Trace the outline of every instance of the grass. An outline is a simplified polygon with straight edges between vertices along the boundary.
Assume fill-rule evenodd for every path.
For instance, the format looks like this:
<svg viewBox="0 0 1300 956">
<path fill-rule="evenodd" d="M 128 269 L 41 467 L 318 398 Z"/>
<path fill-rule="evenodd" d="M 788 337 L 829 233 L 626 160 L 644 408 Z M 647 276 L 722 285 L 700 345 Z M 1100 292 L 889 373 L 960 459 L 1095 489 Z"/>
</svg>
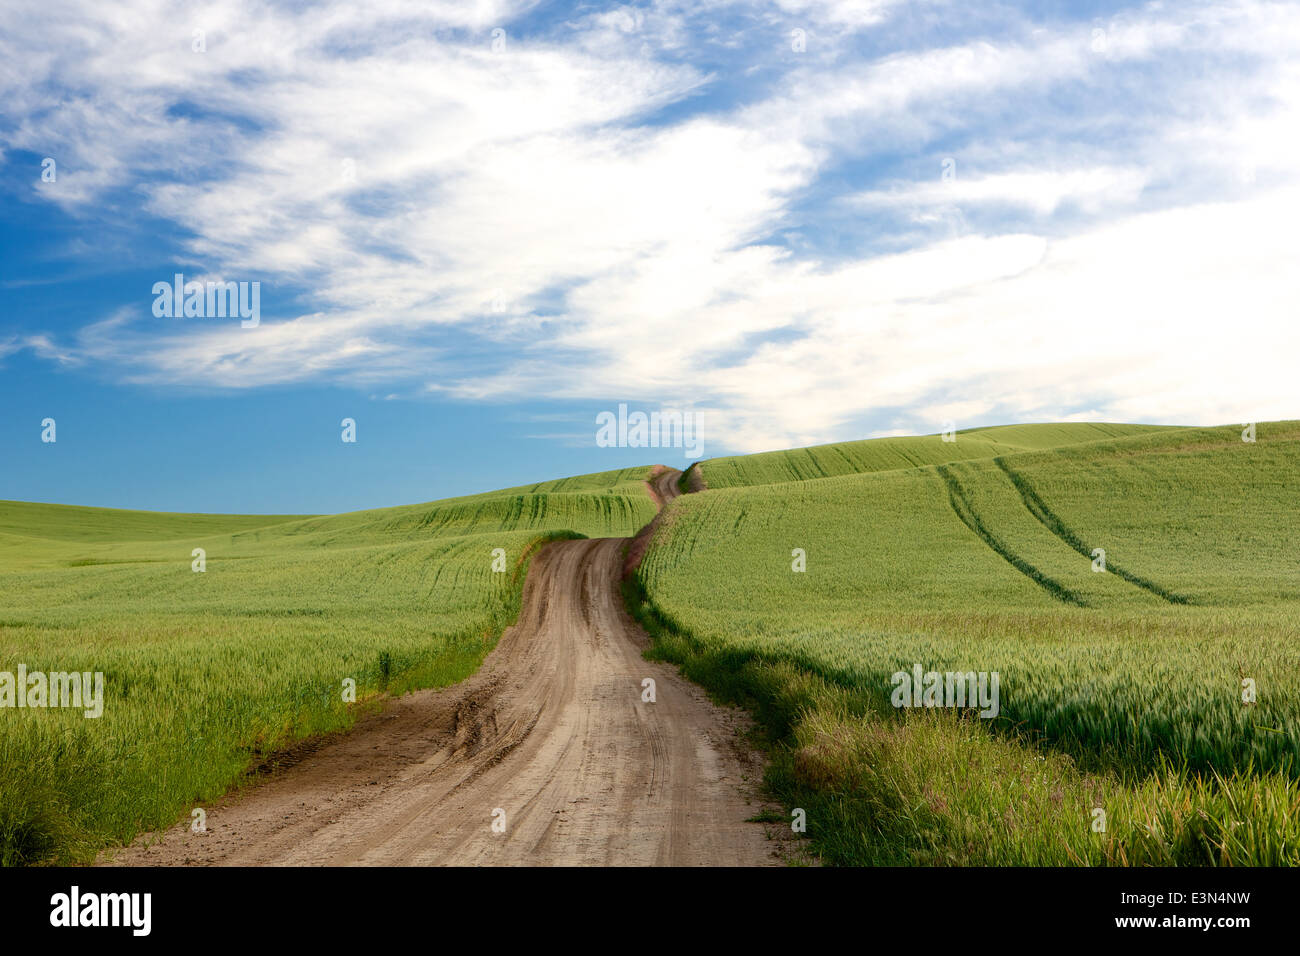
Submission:
<svg viewBox="0 0 1300 956">
<path fill-rule="evenodd" d="M 788 803 L 809 809 L 809 830 L 824 858 L 840 863 L 1298 863 L 1300 759 L 1300 529 L 1294 519 L 1300 459 L 1300 424 L 1260 424 L 1257 444 L 1241 443 L 1239 429 L 1029 426 L 957 434 L 959 440 L 887 439 L 701 464 L 709 492 L 677 499 L 652 541 L 635 584 L 659 652 L 716 692 L 753 708 L 776 747 L 769 781 Z M 918 662 L 927 670 L 999 671 L 1002 711 L 996 721 L 894 711 L 889 676 Z M 1099 806 L 1109 815 L 1106 834 L 1092 831 L 1090 811 Z M 1092 571 L 1093 548 L 1105 548 L 1107 574 Z M 1242 703 L 1242 678 L 1256 682 L 1258 701 Z M 807 571 L 792 571 L 793 549 L 805 551 Z M 816 476 L 852 464 L 856 472 Z"/>
<path fill-rule="evenodd" d="M 1242 443 L 1239 429 L 1063 424 L 967 430 L 948 443 L 936 436 L 876 440 L 708 461 L 691 468 L 682 486 L 697 491 L 671 503 L 628 590 L 629 604 L 655 635 L 653 651 L 720 696 L 751 708 L 772 751 L 767 783 L 788 806 L 807 810 L 808 833 L 822 859 L 839 864 L 1297 865 L 1300 854 L 1300 525 L 1294 520 L 1300 471 L 1300 422 L 1260 423 L 1255 444 Z M 102 670 L 107 681 L 104 717 L 87 721 L 77 711 L 0 709 L 0 863 L 74 862 L 176 820 L 240 782 L 270 755 L 308 737 L 345 728 L 386 694 L 457 681 L 472 672 L 516 613 L 529 554 L 550 537 L 631 535 L 655 513 L 638 468 L 417 505 L 332 516 L 167 515 L 0 501 L 0 670 Z M 968 712 L 894 710 L 890 675 L 917 664 L 927 670 L 998 671 L 1000 715 L 983 721 Z M 193 548 L 206 551 L 207 572 L 192 572 Z M 356 680 L 357 703 L 342 700 L 343 679 Z M 492 571 L 494 548 L 506 552 L 505 573 Z M 1254 683 L 1257 700 L 1243 702 L 1243 679 Z"/>
<path fill-rule="evenodd" d="M 913 468 L 965 460 L 988 459 L 1001 455 L 1103 441 L 1125 436 L 1140 436 L 1169 430 L 1157 426 L 1078 423 L 1006 426 L 958 431 L 953 442 L 943 442 L 938 435 L 857 441 L 710 460 L 700 467 L 709 488 L 753 486 Z"/>
<path fill-rule="evenodd" d="M 516 614 L 529 554 L 551 537 L 630 535 L 651 519 L 655 509 L 641 482 L 647 469 L 629 469 L 433 503 L 326 517 L 178 515 L 0 501 L 0 670 L 103 671 L 106 685 L 103 717 L 85 720 L 80 711 L 0 708 L 0 865 L 87 861 L 100 849 L 170 823 L 221 794 L 272 753 L 311 736 L 345 728 L 384 694 L 451 683 L 471 674 Z M 191 570 L 194 548 L 206 550 L 206 572 Z M 342 681 L 356 681 L 356 704 L 343 701 Z M 505 573 L 492 571 L 494 548 L 505 550 Z"/>
</svg>

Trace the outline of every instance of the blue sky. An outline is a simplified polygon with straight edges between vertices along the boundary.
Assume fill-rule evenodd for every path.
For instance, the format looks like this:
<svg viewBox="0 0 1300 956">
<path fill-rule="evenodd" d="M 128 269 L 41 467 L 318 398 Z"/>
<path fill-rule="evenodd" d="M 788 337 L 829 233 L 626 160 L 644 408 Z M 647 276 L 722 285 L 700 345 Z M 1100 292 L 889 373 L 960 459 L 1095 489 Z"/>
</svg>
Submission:
<svg viewBox="0 0 1300 956">
<path fill-rule="evenodd" d="M 595 415 L 619 407 L 692 409 L 702 418 L 704 456 L 1004 422 L 1068 419 L 1213 424 L 1300 417 L 1295 145 L 1300 122 L 1300 8 L 1262 2 L 1012 4 L 823 0 L 608 5 L 495 2 L 7 3 L 0 62 L 0 497 L 172 511 L 330 512 L 411 502 L 658 460 L 683 466 L 680 449 L 597 448 Z M 155 316 L 153 286 L 180 272 L 189 280 L 259 283 L 261 320 Z M 44 418 L 57 420 L 57 443 L 40 442 Z M 357 420 L 357 443 L 339 440 L 346 417 Z"/>
</svg>

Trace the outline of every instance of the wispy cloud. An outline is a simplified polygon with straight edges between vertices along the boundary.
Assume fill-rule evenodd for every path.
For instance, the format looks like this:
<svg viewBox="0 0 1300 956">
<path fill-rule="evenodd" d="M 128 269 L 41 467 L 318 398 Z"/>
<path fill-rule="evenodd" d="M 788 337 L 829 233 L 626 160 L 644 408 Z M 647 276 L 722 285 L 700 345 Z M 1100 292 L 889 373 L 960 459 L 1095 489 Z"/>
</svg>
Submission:
<svg viewBox="0 0 1300 956">
<path fill-rule="evenodd" d="M 152 318 L 148 292 L 61 342 L 42 337 L 39 354 L 100 365 L 125 381 L 238 388 L 325 380 L 407 391 L 421 386 L 470 401 L 508 398 L 690 400 L 714 409 L 712 446 L 749 450 L 846 437 L 871 410 L 892 409 L 892 429 L 933 431 L 944 418 L 1064 418 L 1086 407 L 1107 418 L 1200 421 L 1294 416 L 1300 394 L 1282 356 L 1298 343 L 1291 311 L 1299 291 L 1286 230 L 1300 208 L 1290 157 L 1300 114 L 1300 11 L 1288 3 L 1228 2 L 1140 6 L 1107 18 L 1044 19 L 963 5 L 943 30 L 917 30 L 917 9 L 889 2 L 661 3 L 558 14 L 527 4 L 188 4 L 135 0 L 119 5 L 16 3 L 0 48 L 4 147 L 58 158 L 59 181 L 36 185 L 40 197 L 86 218 L 131 216 L 132 202 L 175 228 L 189 271 L 262 282 L 300 307 L 265 316 L 260 327 Z M 807 30 L 805 50 L 791 46 L 794 28 Z"/>
</svg>

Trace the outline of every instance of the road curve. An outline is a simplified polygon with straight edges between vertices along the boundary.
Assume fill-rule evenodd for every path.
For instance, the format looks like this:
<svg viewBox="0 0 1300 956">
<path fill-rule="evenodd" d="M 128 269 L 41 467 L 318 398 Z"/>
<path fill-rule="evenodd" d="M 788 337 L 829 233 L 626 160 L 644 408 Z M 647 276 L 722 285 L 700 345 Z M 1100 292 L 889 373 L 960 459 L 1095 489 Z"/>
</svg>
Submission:
<svg viewBox="0 0 1300 956">
<path fill-rule="evenodd" d="M 764 808 L 756 794 L 762 764 L 738 736 L 745 719 L 736 711 L 719 708 L 672 667 L 642 659 L 647 637 L 625 612 L 619 587 L 627 539 L 586 539 L 548 544 L 532 559 L 519 617 L 472 678 L 446 689 L 408 694 L 256 787 L 206 808 L 206 833 L 193 833 L 187 821 L 103 858 L 110 865 L 756 865 L 779 863 L 780 835 L 761 823 L 745 822 Z M 656 468 L 646 488 L 661 505 L 677 495 L 678 471 Z M 643 700 L 645 678 L 654 679 L 655 701 Z"/>
</svg>

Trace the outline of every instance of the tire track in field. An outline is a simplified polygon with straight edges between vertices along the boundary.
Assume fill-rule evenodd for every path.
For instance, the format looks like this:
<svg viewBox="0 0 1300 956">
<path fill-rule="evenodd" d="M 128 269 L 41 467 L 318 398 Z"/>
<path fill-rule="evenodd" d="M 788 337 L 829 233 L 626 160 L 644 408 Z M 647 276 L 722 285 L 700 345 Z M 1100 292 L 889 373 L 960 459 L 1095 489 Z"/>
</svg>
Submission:
<svg viewBox="0 0 1300 956">
<path fill-rule="evenodd" d="M 1092 549 L 1050 509 L 1025 477 L 1016 471 L 1001 457 L 994 457 L 993 462 L 1009 479 L 1016 489 L 1026 509 L 1048 530 L 1071 548 L 1085 557 L 1092 559 Z M 1107 555 L 1106 570 L 1126 581 L 1159 597 L 1172 604 L 1191 604 L 1190 600 L 1185 596 L 1169 590 L 1114 563 Z"/>
<path fill-rule="evenodd" d="M 763 764 L 738 736 L 749 724 L 741 712 L 717 707 L 671 666 L 641 657 L 649 639 L 625 612 L 619 587 L 630 539 L 607 538 L 551 542 L 538 551 L 529 568 L 518 622 L 506 631 L 479 671 L 457 686 L 406 695 L 258 786 L 207 807 L 207 833 L 192 833 L 187 821 L 104 860 L 115 865 L 381 865 L 495 864 L 514 865 L 761 865 L 781 862 L 766 825 L 746 821 L 766 808 L 755 794 Z M 646 488 L 661 508 L 677 496 L 680 472 L 656 467 Z M 655 680 L 655 702 L 642 700 L 645 678 Z M 493 832 L 494 811 L 504 811 L 504 832 Z"/>
<path fill-rule="evenodd" d="M 938 465 L 935 469 L 944 482 L 948 491 L 950 505 L 958 518 L 992 550 L 1019 571 L 1041 587 L 1057 600 L 1080 607 L 1089 607 L 1088 602 L 1079 594 L 1043 572 L 1013 550 L 987 527 L 969 499 L 959 481 L 950 468 L 944 465 Z"/>
</svg>

